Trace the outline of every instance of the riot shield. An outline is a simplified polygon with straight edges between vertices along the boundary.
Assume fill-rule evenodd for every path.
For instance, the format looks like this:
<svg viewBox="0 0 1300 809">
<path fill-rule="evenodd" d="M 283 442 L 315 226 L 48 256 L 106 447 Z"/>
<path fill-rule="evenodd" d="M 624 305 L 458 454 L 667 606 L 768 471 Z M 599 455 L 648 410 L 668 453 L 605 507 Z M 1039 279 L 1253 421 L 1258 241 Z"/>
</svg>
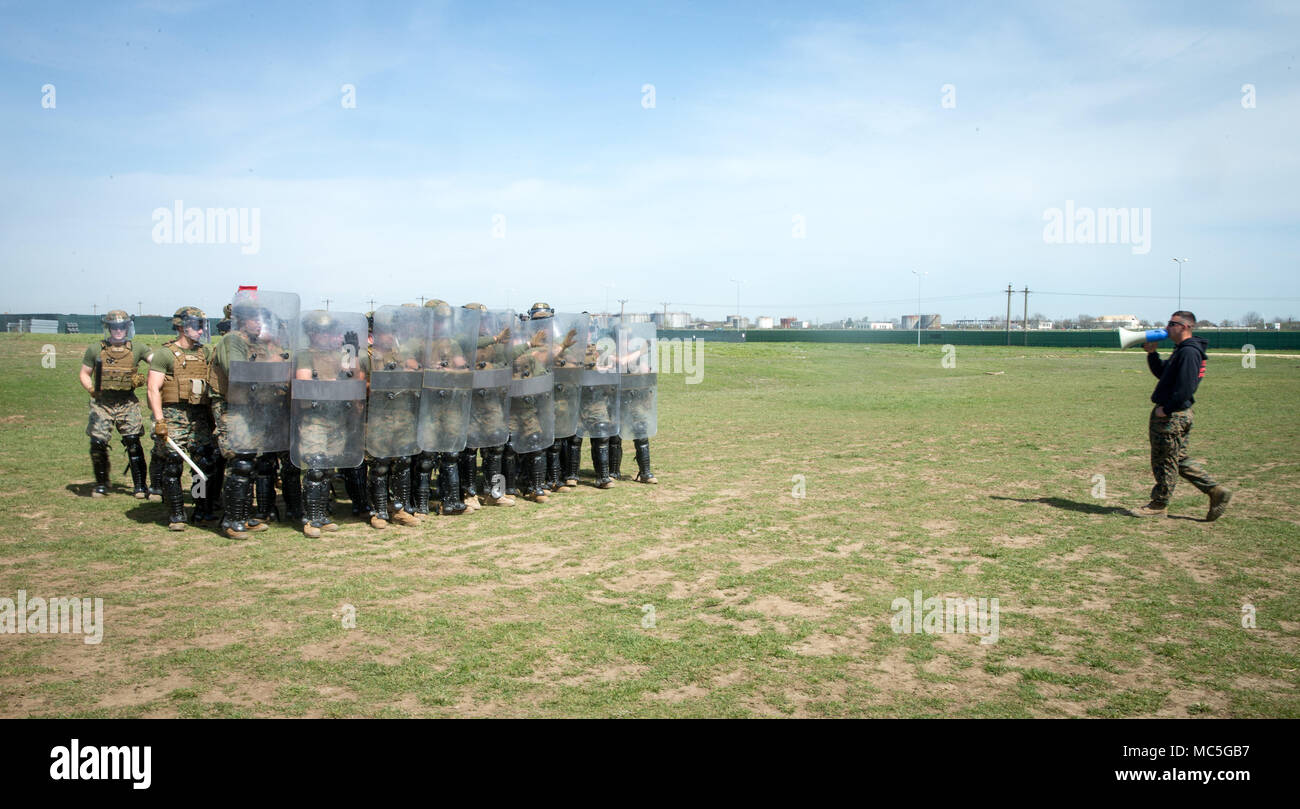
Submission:
<svg viewBox="0 0 1300 809">
<path fill-rule="evenodd" d="M 577 432 L 580 401 L 586 351 L 589 315 L 561 313 L 549 318 L 552 323 L 552 340 L 554 355 L 554 439 L 571 437 Z"/>
<path fill-rule="evenodd" d="M 581 382 L 578 434 L 595 438 L 607 438 L 619 434 L 620 398 L 620 377 L 617 359 L 617 330 L 613 319 L 608 316 L 592 316 L 589 321 Z"/>
<path fill-rule="evenodd" d="M 658 348 L 655 324 L 647 322 L 621 323 L 617 327 L 618 361 L 620 376 L 620 436 L 625 439 L 646 439 L 654 436 L 657 431 L 657 392 Z"/>
<path fill-rule="evenodd" d="M 367 323 L 364 314 L 314 310 L 302 314 L 298 347 L 295 356 L 295 374 L 292 387 L 290 459 L 299 469 L 356 467 L 364 461 L 365 391 L 365 361 L 358 349 L 367 332 Z"/>
<path fill-rule="evenodd" d="M 508 414 L 511 373 L 510 352 L 514 330 L 519 321 L 512 310 L 491 310 L 481 312 L 474 355 L 470 419 L 466 445 L 471 448 L 500 446 L 506 444 L 509 432 Z"/>
<path fill-rule="evenodd" d="M 217 356 L 225 360 L 227 372 L 225 427 L 231 449 L 239 454 L 281 452 L 290 448 L 290 391 L 294 368 L 293 357 L 298 337 L 299 297 L 296 293 L 254 290 L 236 292 L 231 305 L 231 330 L 217 347 Z"/>
<path fill-rule="evenodd" d="M 419 449 L 426 452 L 459 452 L 466 447 L 470 423 L 476 344 L 479 336 L 480 312 L 476 310 L 439 305 L 430 310 L 432 339 L 430 343 L 426 367 L 422 375 L 418 439 Z"/>
<path fill-rule="evenodd" d="M 512 360 L 509 409 L 510 445 L 517 453 L 531 453 L 550 447 L 554 442 L 554 423 L 553 376 L 554 350 L 551 317 L 521 322 L 514 333 L 510 352 Z"/>
<path fill-rule="evenodd" d="M 423 307 L 383 306 L 373 312 L 373 345 L 371 349 L 369 399 L 366 416 L 365 451 L 375 458 L 405 457 L 416 454 L 419 450 L 417 429 L 419 420 L 423 371 L 429 346 L 431 310 Z"/>
</svg>

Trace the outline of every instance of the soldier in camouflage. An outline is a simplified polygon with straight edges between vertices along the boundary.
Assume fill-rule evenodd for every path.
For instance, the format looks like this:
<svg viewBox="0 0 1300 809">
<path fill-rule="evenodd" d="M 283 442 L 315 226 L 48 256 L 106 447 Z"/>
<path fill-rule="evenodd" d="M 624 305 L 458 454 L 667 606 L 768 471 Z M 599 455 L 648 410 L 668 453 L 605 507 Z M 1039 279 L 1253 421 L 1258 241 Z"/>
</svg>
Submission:
<svg viewBox="0 0 1300 809">
<path fill-rule="evenodd" d="M 134 390 L 144 384 L 145 376 L 138 372 L 139 362 L 151 362 L 153 352 L 148 346 L 133 341 L 134 334 L 133 321 L 126 311 L 118 309 L 109 311 L 102 319 L 105 334 L 102 340 L 87 347 L 84 353 L 79 377 L 81 385 L 91 396 L 86 434 L 90 439 L 90 452 L 95 481 L 91 497 L 105 497 L 108 492 L 110 467 L 108 445 L 113 429 L 117 429 L 126 452 L 134 487 L 134 498 L 145 499 L 151 495 L 146 483 L 148 475 L 146 462 L 140 439 L 144 431 L 139 402 Z"/>
<path fill-rule="evenodd" d="M 205 474 L 210 476 L 216 463 L 208 382 L 211 349 L 204 344 L 208 334 L 206 317 L 198 307 L 186 306 L 176 310 L 171 323 L 178 336 L 154 352 L 148 377 L 148 400 L 155 421 L 154 434 L 161 446 L 166 446 L 166 438 L 181 447 Z M 184 510 L 181 484 L 182 460 L 174 450 L 169 449 L 163 459 L 163 500 L 167 509 L 169 530 L 184 531 L 187 522 Z M 194 521 L 199 522 L 214 519 L 209 496 L 204 487 L 200 487 L 201 495 L 195 498 Z"/>
</svg>

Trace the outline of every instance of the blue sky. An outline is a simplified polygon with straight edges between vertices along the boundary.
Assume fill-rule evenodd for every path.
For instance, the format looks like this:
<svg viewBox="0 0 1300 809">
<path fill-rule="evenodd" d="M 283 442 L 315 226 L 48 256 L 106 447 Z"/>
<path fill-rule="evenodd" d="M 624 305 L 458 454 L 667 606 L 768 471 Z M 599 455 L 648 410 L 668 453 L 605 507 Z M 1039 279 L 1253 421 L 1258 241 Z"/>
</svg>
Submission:
<svg viewBox="0 0 1300 809">
<path fill-rule="evenodd" d="M 1211 319 L 1300 314 L 1300 6 L 1294 3 L 1137 5 L 1128 3 L 1050 4 L 696 4 L 614 5 L 329 3 L 155 2 L 0 4 L 0 270 L 6 279 L 0 311 L 78 311 L 125 305 L 163 313 L 189 302 L 216 311 L 240 282 L 300 292 L 304 305 L 356 310 L 430 296 L 519 308 L 544 299 L 564 310 L 600 309 L 623 298 L 632 312 L 668 307 L 716 319 L 734 310 L 738 285 L 745 315 L 894 318 L 916 309 L 916 270 L 924 272 L 922 308 L 952 320 L 1004 312 L 1006 284 L 1031 287 L 1030 312 L 1166 316 L 1177 303 L 1177 256 L 1190 258 L 1183 272 L 1184 305 Z M 155 244 L 153 210 L 184 206 L 259 209 L 261 238 L 254 254 L 232 244 Z M 1045 210 L 1077 207 L 1150 209 L 1150 244 L 1051 244 L 1044 241 Z M 356 108 L 341 105 L 343 84 L 355 85 Z M 654 84 L 655 107 L 643 107 L 643 85 Z M 41 106 L 46 84 L 55 85 L 55 107 Z M 1254 108 L 1242 106 L 1246 83 L 1254 86 Z"/>
</svg>

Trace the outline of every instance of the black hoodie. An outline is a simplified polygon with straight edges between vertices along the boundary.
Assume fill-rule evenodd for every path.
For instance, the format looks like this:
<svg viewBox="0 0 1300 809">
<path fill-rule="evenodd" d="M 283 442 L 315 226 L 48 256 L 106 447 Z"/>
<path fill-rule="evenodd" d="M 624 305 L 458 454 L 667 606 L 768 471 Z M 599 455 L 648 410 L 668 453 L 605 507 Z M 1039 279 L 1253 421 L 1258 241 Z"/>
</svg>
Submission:
<svg viewBox="0 0 1300 809">
<path fill-rule="evenodd" d="M 1194 402 L 1194 394 L 1205 373 L 1208 342 L 1202 337 L 1191 336 L 1178 345 L 1167 360 L 1161 360 L 1157 352 L 1147 353 L 1148 367 L 1159 380 L 1150 400 L 1164 409 L 1166 414 L 1191 408 Z"/>
</svg>

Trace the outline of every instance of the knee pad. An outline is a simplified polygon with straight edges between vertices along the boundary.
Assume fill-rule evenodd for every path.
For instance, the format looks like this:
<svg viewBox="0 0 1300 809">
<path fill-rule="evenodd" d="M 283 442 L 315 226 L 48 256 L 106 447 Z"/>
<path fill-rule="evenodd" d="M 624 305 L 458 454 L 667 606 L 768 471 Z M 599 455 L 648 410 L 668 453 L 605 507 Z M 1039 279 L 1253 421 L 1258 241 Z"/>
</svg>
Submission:
<svg viewBox="0 0 1300 809">
<path fill-rule="evenodd" d="M 142 452 L 140 441 L 141 435 L 121 435 L 121 444 L 127 449 L 129 454 L 135 454 L 132 450 Z"/>
<path fill-rule="evenodd" d="M 435 465 L 435 456 L 431 453 L 422 453 L 419 457 L 418 468 L 421 473 L 431 472 Z"/>
<path fill-rule="evenodd" d="M 93 450 L 100 450 L 107 451 L 108 447 L 108 442 L 97 438 L 90 438 L 90 445 Z"/>
<path fill-rule="evenodd" d="M 391 464 L 389 459 L 376 459 L 371 465 L 371 471 L 373 475 L 382 477 L 389 474 Z"/>
<path fill-rule="evenodd" d="M 325 480 L 326 476 L 326 471 L 321 468 L 310 468 L 307 472 L 306 478 L 309 483 L 318 483 Z"/>
<path fill-rule="evenodd" d="M 255 464 L 255 471 L 258 476 L 273 476 L 275 472 L 275 468 L 277 457 L 273 454 L 264 454 L 257 457 Z"/>
<path fill-rule="evenodd" d="M 229 465 L 229 471 L 232 476 L 249 478 L 253 476 L 254 470 L 253 456 L 247 455 L 238 455 Z"/>
</svg>

